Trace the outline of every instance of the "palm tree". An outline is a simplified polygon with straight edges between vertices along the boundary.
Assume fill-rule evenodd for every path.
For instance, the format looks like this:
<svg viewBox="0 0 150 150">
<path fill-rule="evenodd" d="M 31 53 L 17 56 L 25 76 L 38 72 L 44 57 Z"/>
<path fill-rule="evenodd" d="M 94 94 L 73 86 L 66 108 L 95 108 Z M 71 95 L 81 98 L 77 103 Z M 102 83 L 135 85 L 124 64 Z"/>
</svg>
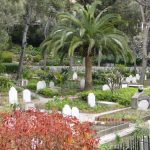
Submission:
<svg viewBox="0 0 150 150">
<path fill-rule="evenodd" d="M 60 21 L 53 31 L 45 41 L 43 42 L 42 47 L 43 47 L 49 50 L 54 54 L 63 49 L 63 47 L 69 46 L 67 47 L 69 47 L 67 51 L 70 57 L 73 56 L 75 50 L 79 50 L 80 54 L 84 57 L 85 57 L 85 90 L 90 90 L 92 87 L 92 59 L 93 55 L 97 53 L 97 51 L 103 51 L 104 48 L 110 50 L 110 52 L 116 55 L 121 54 L 125 60 L 127 54 L 129 51 L 128 44 L 128 40 L 125 34 L 119 30 L 115 27 L 121 20 L 120 16 L 115 14 L 110 14 L 106 13 L 107 9 L 106 9 L 102 11 L 97 15 L 96 14 L 96 6 L 101 3 L 98 1 L 96 1 L 91 4 L 91 5 L 87 4 L 86 6 L 83 6 L 79 4 L 75 4 L 75 6 L 74 10 L 72 14 L 68 13 L 63 13 L 59 14 L 59 21 Z"/>
</svg>

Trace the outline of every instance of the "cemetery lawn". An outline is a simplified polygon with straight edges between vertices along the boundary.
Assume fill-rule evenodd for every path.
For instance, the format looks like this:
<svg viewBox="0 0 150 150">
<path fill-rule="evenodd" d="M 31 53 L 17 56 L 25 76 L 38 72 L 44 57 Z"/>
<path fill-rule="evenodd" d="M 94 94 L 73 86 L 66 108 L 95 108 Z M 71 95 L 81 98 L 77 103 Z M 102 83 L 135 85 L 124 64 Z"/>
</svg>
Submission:
<svg viewBox="0 0 150 150">
<path fill-rule="evenodd" d="M 79 112 L 88 113 L 99 113 L 103 112 L 117 109 L 125 107 L 121 105 L 116 104 L 118 105 L 108 106 L 97 105 L 94 107 L 93 108 L 88 105 L 87 102 L 80 100 L 70 100 L 66 98 L 66 99 L 61 100 L 59 99 L 53 100 L 55 101 L 50 101 L 46 103 L 46 109 L 54 110 L 54 109 L 59 111 L 63 111 L 62 110 L 64 106 L 64 105 L 68 104 L 71 107 L 76 107 L 81 111 Z"/>
<path fill-rule="evenodd" d="M 150 118 L 150 109 L 147 110 L 147 111 L 132 109 L 127 109 L 129 110 L 125 110 L 120 112 L 117 112 L 110 114 L 102 116 L 105 118 L 116 119 L 127 119 L 129 121 L 134 123 L 138 120 L 144 120 L 144 118 L 149 116 L 149 120 Z"/>
</svg>

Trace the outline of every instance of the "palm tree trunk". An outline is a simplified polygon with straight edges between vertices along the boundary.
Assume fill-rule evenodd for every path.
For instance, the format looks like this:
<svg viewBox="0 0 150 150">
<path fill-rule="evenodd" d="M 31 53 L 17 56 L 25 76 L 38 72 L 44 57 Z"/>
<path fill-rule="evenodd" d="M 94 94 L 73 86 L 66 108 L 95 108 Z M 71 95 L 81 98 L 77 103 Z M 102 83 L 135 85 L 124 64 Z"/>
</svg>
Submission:
<svg viewBox="0 0 150 150">
<path fill-rule="evenodd" d="M 92 57 L 90 56 L 86 56 L 85 59 L 85 90 L 91 90 L 92 88 Z"/>
<path fill-rule="evenodd" d="M 27 35 L 30 23 L 32 12 L 32 2 L 34 1 L 31 0 L 28 4 L 27 2 L 26 14 L 25 18 L 25 22 L 23 34 L 22 43 L 22 47 L 20 55 L 19 65 L 18 72 L 16 79 L 17 81 L 20 77 L 21 79 L 21 75 L 23 70 L 23 63 L 25 52 L 25 51 L 27 44 Z"/>
<path fill-rule="evenodd" d="M 72 68 L 74 64 L 74 59 L 72 55 L 70 58 L 69 66 L 69 70 L 73 71 L 72 70 Z"/>
</svg>

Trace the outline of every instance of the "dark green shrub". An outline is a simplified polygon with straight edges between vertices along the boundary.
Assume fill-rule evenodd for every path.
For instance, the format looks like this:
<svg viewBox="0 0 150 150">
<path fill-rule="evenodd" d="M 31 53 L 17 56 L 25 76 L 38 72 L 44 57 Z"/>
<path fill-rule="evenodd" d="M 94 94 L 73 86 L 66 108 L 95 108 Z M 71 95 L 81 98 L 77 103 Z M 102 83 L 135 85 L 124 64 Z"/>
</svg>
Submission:
<svg viewBox="0 0 150 150">
<path fill-rule="evenodd" d="M 12 83 L 10 79 L 5 77 L 0 77 L 0 91 L 6 91 L 7 90 L 11 87 Z"/>
<path fill-rule="evenodd" d="M 6 73 L 17 73 L 18 69 L 18 64 L 14 63 L 3 63 L 4 67 L 5 65 L 6 71 L 5 69 Z"/>
<path fill-rule="evenodd" d="M 3 64 L 0 63 L 0 73 L 4 73 L 5 72 L 6 68 Z"/>
<path fill-rule="evenodd" d="M 33 62 L 39 62 L 41 59 L 41 55 L 37 55 L 33 57 Z"/>
<path fill-rule="evenodd" d="M 106 91 L 98 90 L 90 91 L 93 92 L 95 94 L 97 102 L 98 101 L 104 101 L 117 102 L 122 105 L 127 106 L 129 106 L 130 105 L 132 96 L 137 92 L 137 89 L 135 88 L 128 88 L 124 89 L 120 89 L 116 90 L 113 94 L 110 90 Z M 81 92 L 79 95 L 82 100 L 86 101 L 87 99 L 88 93 L 90 92 Z"/>
<path fill-rule="evenodd" d="M 31 79 L 33 76 L 33 72 L 29 67 L 25 67 L 23 71 L 23 75 L 22 73 L 23 78 L 27 79 Z"/>
<path fill-rule="evenodd" d="M 3 63 L 12 63 L 13 52 L 12 54 L 12 52 L 4 51 L 3 53 L 2 51 L 2 55 L 1 58 Z"/>
<path fill-rule="evenodd" d="M 31 90 L 36 91 L 37 80 L 30 80 L 27 86 L 27 88 Z"/>
<path fill-rule="evenodd" d="M 59 93 L 48 88 L 45 88 L 40 90 L 39 89 L 38 93 L 46 97 L 52 98 L 53 96 L 57 96 L 58 94 Z"/>
</svg>

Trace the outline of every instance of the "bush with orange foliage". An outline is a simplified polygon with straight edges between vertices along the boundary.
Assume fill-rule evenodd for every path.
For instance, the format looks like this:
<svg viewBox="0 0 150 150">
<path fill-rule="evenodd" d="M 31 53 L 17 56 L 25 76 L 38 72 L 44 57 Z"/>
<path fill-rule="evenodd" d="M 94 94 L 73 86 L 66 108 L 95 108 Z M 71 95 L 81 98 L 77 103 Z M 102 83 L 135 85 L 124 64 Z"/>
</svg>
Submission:
<svg viewBox="0 0 150 150">
<path fill-rule="evenodd" d="M 0 149 L 3 150 L 9 150 L 7 149 L 16 150 L 98 150 L 98 143 L 99 141 L 95 138 L 93 137 L 94 133 L 94 132 L 91 128 L 91 124 L 87 122 L 83 123 L 80 123 L 76 118 L 66 117 L 58 113 L 52 113 L 52 114 L 30 110 L 28 111 L 16 111 L 10 114 L 8 113 L 4 113 L 0 114 Z"/>
</svg>

